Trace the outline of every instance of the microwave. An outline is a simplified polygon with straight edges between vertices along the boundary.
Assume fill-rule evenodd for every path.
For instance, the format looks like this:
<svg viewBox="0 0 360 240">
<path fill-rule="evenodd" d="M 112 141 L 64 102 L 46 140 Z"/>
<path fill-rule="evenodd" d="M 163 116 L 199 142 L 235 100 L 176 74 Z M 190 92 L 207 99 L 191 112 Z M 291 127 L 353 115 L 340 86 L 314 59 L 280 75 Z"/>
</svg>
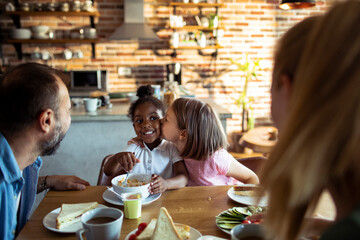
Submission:
<svg viewBox="0 0 360 240">
<path fill-rule="evenodd" d="M 74 71 L 70 71 L 70 80 L 69 89 L 70 95 L 77 96 L 82 96 L 86 97 L 87 96 L 93 91 L 107 91 L 108 75 L 106 70 L 72 70 Z"/>
</svg>

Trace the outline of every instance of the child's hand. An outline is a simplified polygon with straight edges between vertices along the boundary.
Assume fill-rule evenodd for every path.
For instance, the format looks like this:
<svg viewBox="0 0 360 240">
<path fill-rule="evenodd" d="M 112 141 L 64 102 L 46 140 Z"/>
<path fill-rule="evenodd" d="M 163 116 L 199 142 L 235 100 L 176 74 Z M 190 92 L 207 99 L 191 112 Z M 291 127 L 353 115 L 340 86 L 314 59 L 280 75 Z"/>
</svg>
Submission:
<svg viewBox="0 0 360 240">
<path fill-rule="evenodd" d="M 144 148 L 145 147 L 143 142 L 141 138 L 140 137 L 136 137 L 134 138 L 130 140 L 129 140 L 127 144 L 129 145 L 134 144 L 141 147 L 142 148 Z"/>
<path fill-rule="evenodd" d="M 162 178 L 162 177 L 155 174 L 153 174 L 151 180 L 150 185 L 150 189 L 149 189 L 151 194 L 161 193 L 167 190 L 167 185 L 166 180 Z"/>
<path fill-rule="evenodd" d="M 124 170 L 128 172 L 132 170 L 136 163 L 140 162 L 140 160 L 135 157 L 134 153 L 128 152 L 121 152 L 119 153 L 118 153 L 111 158 L 115 159 L 117 159 L 116 160 Z"/>
</svg>

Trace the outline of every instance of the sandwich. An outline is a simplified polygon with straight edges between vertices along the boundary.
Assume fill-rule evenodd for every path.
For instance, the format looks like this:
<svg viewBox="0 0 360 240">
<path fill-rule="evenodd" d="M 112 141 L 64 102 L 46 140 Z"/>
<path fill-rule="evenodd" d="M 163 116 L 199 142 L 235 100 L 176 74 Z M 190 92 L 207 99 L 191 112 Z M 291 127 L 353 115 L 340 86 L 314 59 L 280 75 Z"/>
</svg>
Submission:
<svg viewBox="0 0 360 240">
<path fill-rule="evenodd" d="M 136 240 L 150 240 L 153 234 L 157 221 L 157 219 L 153 218 L 155 219 L 151 219 L 150 223 L 147 226 L 136 238 Z"/>
<path fill-rule="evenodd" d="M 165 239 L 172 240 L 182 240 L 182 239 L 175 226 L 171 217 L 168 212 L 166 208 L 162 207 L 161 207 L 159 211 L 158 219 L 151 239 L 154 240 L 161 240 Z"/>
<path fill-rule="evenodd" d="M 136 237 L 136 240 L 160 240 L 164 239 L 177 240 L 183 240 L 190 239 L 190 226 L 183 224 L 174 223 L 166 208 L 162 207 L 159 212 L 158 219 L 152 219 L 145 229 Z"/>
<path fill-rule="evenodd" d="M 262 188 L 257 186 L 243 186 L 239 185 L 241 186 L 235 186 L 234 188 L 234 192 L 236 195 L 243 196 L 251 196 L 253 197 L 260 196 L 262 192 Z"/>
<path fill-rule="evenodd" d="M 72 224 L 80 221 L 80 217 L 86 212 L 97 207 L 99 203 L 95 202 L 90 202 L 86 203 L 66 204 L 61 204 L 61 210 L 59 214 L 56 219 L 56 228 L 59 229 L 63 228 Z"/>
</svg>

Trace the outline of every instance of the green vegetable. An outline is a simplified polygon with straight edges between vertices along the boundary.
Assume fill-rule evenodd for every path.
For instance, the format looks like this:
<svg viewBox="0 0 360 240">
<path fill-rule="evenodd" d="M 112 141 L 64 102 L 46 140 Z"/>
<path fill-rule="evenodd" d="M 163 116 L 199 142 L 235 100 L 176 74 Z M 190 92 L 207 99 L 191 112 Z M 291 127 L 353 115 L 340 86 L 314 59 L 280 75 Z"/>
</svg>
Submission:
<svg viewBox="0 0 360 240">
<path fill-rule="evenodd" d="M 222 212 L 217 216 L 216 217 L 216 223 L 218 227 L 226 231 L 230 231 L 231 229 L 237 225 L 242 223 L 247 217 L 257 213 L 265 212 L 263 211 L 267 210 L 263 207 L 253 206 L 249 206 L 245 207 L 237 207 L 231 208 Z"/>
</svg>

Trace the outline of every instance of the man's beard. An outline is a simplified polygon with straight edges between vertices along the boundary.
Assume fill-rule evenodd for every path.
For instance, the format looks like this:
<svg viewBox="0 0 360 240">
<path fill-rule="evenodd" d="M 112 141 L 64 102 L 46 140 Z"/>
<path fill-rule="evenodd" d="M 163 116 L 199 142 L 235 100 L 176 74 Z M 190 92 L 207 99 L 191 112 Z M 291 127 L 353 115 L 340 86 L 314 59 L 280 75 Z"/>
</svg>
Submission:
<svg viewBox="0 0 360 240">
<path fill-rule="evenodd" d="M 66 133 L 62 132 L 61 126 L 61 122 L 57 122 L 54 132 L 53 138 L 49 141 L 46 141 L 42 143 L 41 148 L 42 150 L 40 156 L 46 156 L 54 154 L 59 147 L 60 147 L 60 143 L 64 138 Z"/>
</svg>

